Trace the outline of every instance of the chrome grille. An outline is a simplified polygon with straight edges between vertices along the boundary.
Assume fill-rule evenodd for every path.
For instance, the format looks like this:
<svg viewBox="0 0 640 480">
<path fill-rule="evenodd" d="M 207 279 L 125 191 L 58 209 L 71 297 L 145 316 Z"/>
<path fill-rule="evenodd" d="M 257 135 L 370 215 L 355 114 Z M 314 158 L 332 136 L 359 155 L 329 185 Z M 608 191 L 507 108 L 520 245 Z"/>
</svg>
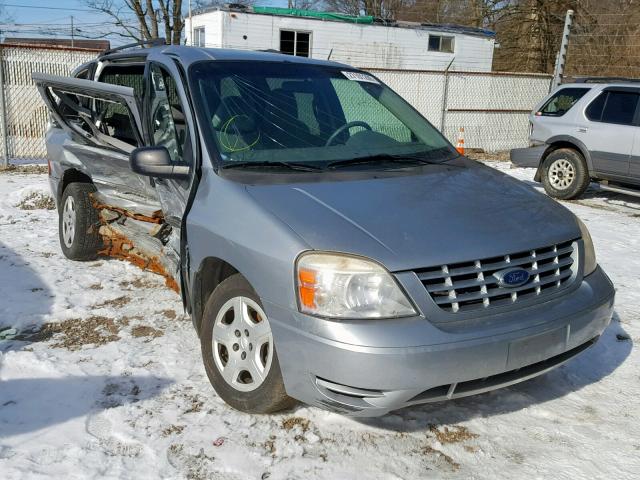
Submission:
<svg viewBox="0 0 640 480">
<path fill-rule="evenodd" d="M 442 309 L 453 313 L 477 310 L 503 305 L 514 304 L 525 299 L 544 296 L 563 288 L 568 285 L 577 266 L 576 242 L 571 241 L 533 250 L 467 262 L 440 266 L 415 271 L 436 304 Z M 517 287 L 504 287 L 499 285 L 494 273 L 517 266 L 528 271 L 531 278 L 524 284 Z"/>
</svg>

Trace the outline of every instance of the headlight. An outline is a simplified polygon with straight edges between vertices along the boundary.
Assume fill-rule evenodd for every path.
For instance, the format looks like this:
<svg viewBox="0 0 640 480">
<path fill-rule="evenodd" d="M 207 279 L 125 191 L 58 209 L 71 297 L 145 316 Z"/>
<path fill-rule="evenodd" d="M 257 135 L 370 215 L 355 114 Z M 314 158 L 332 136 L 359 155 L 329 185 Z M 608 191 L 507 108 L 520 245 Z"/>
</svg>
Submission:
<svg viewBox="0 0 640 480">
<path fill-rule="evenodd" d="M 585 251 L 584 254 L 584 274 L 585 276 L 590 274 L 596 269 L 597 265 L 596 257 L 592 239 L 590 234 L 586 226 L 580 219 L 576 218 L 580 229 Z"/>
<path fill-rule="evenodd" d="M 411 303 L 396 282 L 392 275 L 377 263 L 361 258 L 338 254 L 320 253 L 307 253 L 298 258 L 296 273 L 298 298 L 301 312 L 324 317 L 358 319 L 374 318 L 379 319 L 414 315 L 416 313 Z"/>
</svg>

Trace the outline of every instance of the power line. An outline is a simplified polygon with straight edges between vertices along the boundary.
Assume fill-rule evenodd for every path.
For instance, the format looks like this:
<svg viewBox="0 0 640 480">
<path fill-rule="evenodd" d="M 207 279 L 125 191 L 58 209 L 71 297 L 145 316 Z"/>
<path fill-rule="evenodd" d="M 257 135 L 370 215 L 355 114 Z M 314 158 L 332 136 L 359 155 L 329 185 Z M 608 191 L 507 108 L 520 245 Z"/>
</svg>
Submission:
<svg viewBox="0 0 640 480">
<path fill-rule="evenodd" d="M 86 9 L 79 8 L 65 7 L 53 7 L 43 6 L 29 5 L 11 4 L 3 3 L 0 5 L 4 7 L 34 9 L 53 10 L 76 11 L 81 12 L 92 12 L 97 13 L 95 10 L 86 8 Z"/>
<path fill-rule="evenodd" d="M 0 28 L 26 27 L 29 28 L 52 28 L 63 27 L 68 28 L 69 21 L 69 17 L 66 17 L 65 19 L 54 22 L 40 23 L 0 23 Z M 74 18 L 74 26 L 79 27 L 94 27 L 105 26 L 105 22 L 76 22 Z M 128 24 L 122 24 L 131 27 L 137 26 L 133 23 Z"/>
</svg>

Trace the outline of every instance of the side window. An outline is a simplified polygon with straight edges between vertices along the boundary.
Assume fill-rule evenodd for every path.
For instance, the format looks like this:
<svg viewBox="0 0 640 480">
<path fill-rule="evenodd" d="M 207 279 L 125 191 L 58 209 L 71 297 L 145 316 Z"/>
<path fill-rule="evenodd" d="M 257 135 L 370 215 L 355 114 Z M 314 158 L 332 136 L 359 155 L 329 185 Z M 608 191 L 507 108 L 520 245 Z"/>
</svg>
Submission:
<svg viewBox="0 0 640 480">
<path fill-rule="evenodd" d="M 280 49 L 281 53 L 296 56 L 309 57 L 310 50 L 311 32 L 305 32 L 289 30 L 280 30 Z"/>
<path fill-rule="evenodd" d="M 154 145 L 166 147 L 174 163 L 192 163 L 191 145 L 183 108 L 179 98 L 175 80 L 165 69 L 153 63 L 150 68 L 151 78 L 150 101 L 150 119 L 151 123 L 150 130 Z"/>
<path fill-rule="evenodd" d="M 433 51 L 447 53 L 454 53 L 454 37 L 450 36 L 436 35 L 430 34 L 428 40 L 428 51 Z"/>
<path fill-rule="evenodd" d="M 603 93 L 593 102 L 588 107 L 586 113 L 588 118 L 593 121 L 616 124 L 629 125 L 633 124 L 634 118 L 640 95 L 632 92 L 614 91 L 609 91 Z"/>
<path fill-rule="evenodd" d="M 603 92 L 598 95 L 598 97 L 590 103 L 585 112 L 588 119 L 594 121 L 601 121 L 602 117 L 602 113 L 608 96 L 608 92 Z"/>
<path fill-rule="evenodd" d="M 103 133 L 119 140 L 133 146 L 137 146 L 136 134 L 134 124 L 126 107 L 118 103 L 102 100 L 95 100 L 96 125 Z M 132 65 L 124 66 L 112 65 L 106 67 L 100 75 L 99 80 L 101 82 L 117 85 L 132 87 L 137 97 L 141 98 L 143 93 L 144 69 L 144 65 Z"/>
<path fill-rule="evenodd" d="M 193 36 L 192 45 L 198 47 L 205 47 L 206 44 L 205 39 L 205 27 L 203 26 L 201 27 L 195 27 L 193 30 Z"/>
<path fill-rule="evenodd" d="M 536 114 L 539 116 L 550 116 L 559 117 L 563 115 L 581 98 L 589 91 L 589 88 L 564 88 L 557 91 L 553 94 Z"/>
<path fill-rule="evenodd" d="M 75 78 L 84 79 L 88 79 L 89 75 L 89 68 L 84 68 L 86 69 L 81 70 L 75 74 Z"/>
<path fill-rule="evenodd" d="M 68 119 L 72 119 L 72 121 L 80 126 L 88 133 L 90 133 L 90 129 L 88 129 L 83 120 L 78 116 L 78 110 L 73 108 L 69 104 L 62 103 L 60 110 L 61 115 Z M 91 98 L 75 95 L 70 96 L 76 104 L 88 110 L 91 110 Z M 74 76 L 74 78 L 83 79 L 89 79 L 89 66 L 77 72 Z"/>
<path fill-rule="evenodd" d="M 634 116 L 638 102 L 638 94 L 627 92 L 619 92 L 611 91 L 608 95 L 607 100 L 602 113 L 602 122 L 629 125 L 633 124 Z"/>
</svg>

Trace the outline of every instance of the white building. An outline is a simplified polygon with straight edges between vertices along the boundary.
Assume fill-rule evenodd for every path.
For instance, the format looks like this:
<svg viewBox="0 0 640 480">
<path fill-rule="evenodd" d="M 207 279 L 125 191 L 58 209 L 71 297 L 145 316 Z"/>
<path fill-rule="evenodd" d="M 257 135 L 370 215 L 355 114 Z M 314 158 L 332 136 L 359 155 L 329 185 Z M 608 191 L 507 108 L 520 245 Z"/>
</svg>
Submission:
<svg viewBox="0 0 640 480">
<path fill-rule="evenodd" d="M 444 70 L 448 68 L 458 71 L 491 71 L 495 39 L 495 34 L 491 31 L 458 26 L 423 24 L 404 22 L 382 22 L 370 17 L 355 17 L 336 14 L 270 7 L 243 8 L 212 8 L 197 12 L 192 18 L 193 27 L 186 19 L 186 45 L 257 50 L 274 50 L 289 54 L 320 59 L 330 59 L 361 68 L 379 68 L 409 70 Z"/>
</svg>

